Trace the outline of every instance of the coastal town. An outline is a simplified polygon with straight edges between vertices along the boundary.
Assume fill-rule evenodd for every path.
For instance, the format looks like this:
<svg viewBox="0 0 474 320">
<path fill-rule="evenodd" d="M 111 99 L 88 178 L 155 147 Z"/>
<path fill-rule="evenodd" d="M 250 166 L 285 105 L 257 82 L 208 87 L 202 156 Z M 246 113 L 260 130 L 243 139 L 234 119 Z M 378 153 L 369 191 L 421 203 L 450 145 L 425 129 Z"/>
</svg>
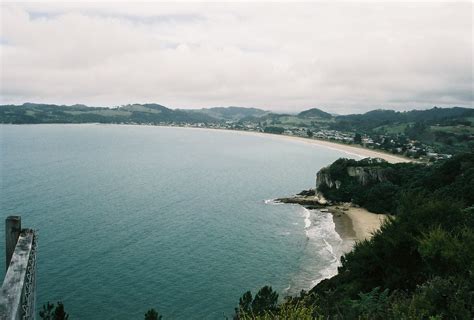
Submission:
<svg viewBox="0 0 474 320">
<path fill-rule="evenodd" d="M 316 140 L 321 140 L 348 145 L 352 145 L 389 153 L 400 156 L 427 162 L 432 162 L 451 158 L 452 154 L 436 152 L 433 147 L 416 140 L 406 138 L 404 135 L 372 134 L 362 134 L 322 128 L 293 126 L 271 127 L 266 127 L 254 122 L 227 121 L 220 123 L 207 123 L 201 122 L 197 123 L 185 122 L 171 122 L 149 123 L 147 125 L 200 128 L 227 130 L 245 131 L 284 135 Z M 138 123 L 126 123 L 129 124 L 140 124 Z"/>
</svg>

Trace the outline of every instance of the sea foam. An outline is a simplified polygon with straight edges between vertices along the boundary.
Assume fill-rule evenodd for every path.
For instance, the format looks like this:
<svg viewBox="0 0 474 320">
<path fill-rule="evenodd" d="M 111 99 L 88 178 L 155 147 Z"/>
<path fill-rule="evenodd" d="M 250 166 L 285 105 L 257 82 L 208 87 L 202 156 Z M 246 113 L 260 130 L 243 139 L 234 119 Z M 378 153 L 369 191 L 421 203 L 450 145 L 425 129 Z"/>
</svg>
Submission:
<svg viewBox="0 0 474 320">
<path fill-rule="evenodd" d="M 337 269 L 340 264 L 340 255 L 343 253 L 339 250 L 343 241 L 335 230 L 335 225 L 332 218 L 332 214 L 328 212 L 322 212 L 318 210 L 310 210 L 306 208 L 302 208 L 301 215 L 304 222 L 304 232 L 306 236 L 306 242 L 303 251 L 300 268 L 292 277 L 291 282 L 286 293 L 289 294 L 295 294 L 302 290 L 309 290 L 323 280 L 331 277 L 337 274 Z"/>
</svg>

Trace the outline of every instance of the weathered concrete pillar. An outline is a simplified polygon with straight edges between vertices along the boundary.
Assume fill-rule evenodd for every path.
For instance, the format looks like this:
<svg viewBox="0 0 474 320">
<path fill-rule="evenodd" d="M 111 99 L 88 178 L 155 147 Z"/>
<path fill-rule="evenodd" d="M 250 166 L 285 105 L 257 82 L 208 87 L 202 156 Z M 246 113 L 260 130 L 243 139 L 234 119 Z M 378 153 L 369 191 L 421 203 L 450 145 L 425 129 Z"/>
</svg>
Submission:
<svg viewBox="0 0 474 320">
<path fill-rule="evenodd" d="M 5 242 L 6 270 L 8 270 L 9 265 L 18 240 L 19 236 L 21 232 L 21 216 L 10 216 L 6 218 L 5 227 L 5 236 L 6 240 Z"/>
</svg>

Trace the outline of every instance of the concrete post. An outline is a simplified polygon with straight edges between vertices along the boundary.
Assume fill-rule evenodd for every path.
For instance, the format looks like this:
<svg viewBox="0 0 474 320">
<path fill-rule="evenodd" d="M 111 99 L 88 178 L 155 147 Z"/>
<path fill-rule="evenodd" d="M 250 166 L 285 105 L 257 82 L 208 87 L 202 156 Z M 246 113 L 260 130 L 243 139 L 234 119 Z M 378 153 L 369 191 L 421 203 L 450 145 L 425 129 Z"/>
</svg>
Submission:
<svg viewBox="0 0 474 320">
<path fill-rule="evenodd" d="M 21 231 L 21 216 L 10 216 L 6 218 L 5 227 L 5 235 L 6 241 L 5 243 L 6 269 L 7 271 L 14 251 Z"/>
</svg>

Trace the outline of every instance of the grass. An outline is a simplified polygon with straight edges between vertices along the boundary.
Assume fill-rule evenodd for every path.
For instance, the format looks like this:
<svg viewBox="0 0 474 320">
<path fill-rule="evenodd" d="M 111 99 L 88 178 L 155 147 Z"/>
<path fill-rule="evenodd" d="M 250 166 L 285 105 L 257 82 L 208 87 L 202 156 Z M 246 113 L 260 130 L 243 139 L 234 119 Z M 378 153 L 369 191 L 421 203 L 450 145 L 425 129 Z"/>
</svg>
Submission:
<svg viewBox="0 0 474 320">
<path fill-rule="evenodd" d="M 431 126 L 430 129 L 435 132 L 442 132 L 460 134 L 474 134 L 474 126 L 469 126 L 459 125 L 457 126 Z"/>
<path fill-rule="evenodd" d="M 406 128 L 411 124 L 409 123 L 401 123 L 403 124 L 386 125 L 375 128 L 374 131 L 379 133 L 394 134 L 399 134 L 404 133 Z"/>
<path fill-rule="evenodd" d="M 65 111 L 65 112 L 73 115 L 88 114 L 92 114 L 106 116 L 130 116 L 131 114 L 132 113 L 128 111 L 110 110 L 95 110 L 91 111 Z"/>
</svg>

